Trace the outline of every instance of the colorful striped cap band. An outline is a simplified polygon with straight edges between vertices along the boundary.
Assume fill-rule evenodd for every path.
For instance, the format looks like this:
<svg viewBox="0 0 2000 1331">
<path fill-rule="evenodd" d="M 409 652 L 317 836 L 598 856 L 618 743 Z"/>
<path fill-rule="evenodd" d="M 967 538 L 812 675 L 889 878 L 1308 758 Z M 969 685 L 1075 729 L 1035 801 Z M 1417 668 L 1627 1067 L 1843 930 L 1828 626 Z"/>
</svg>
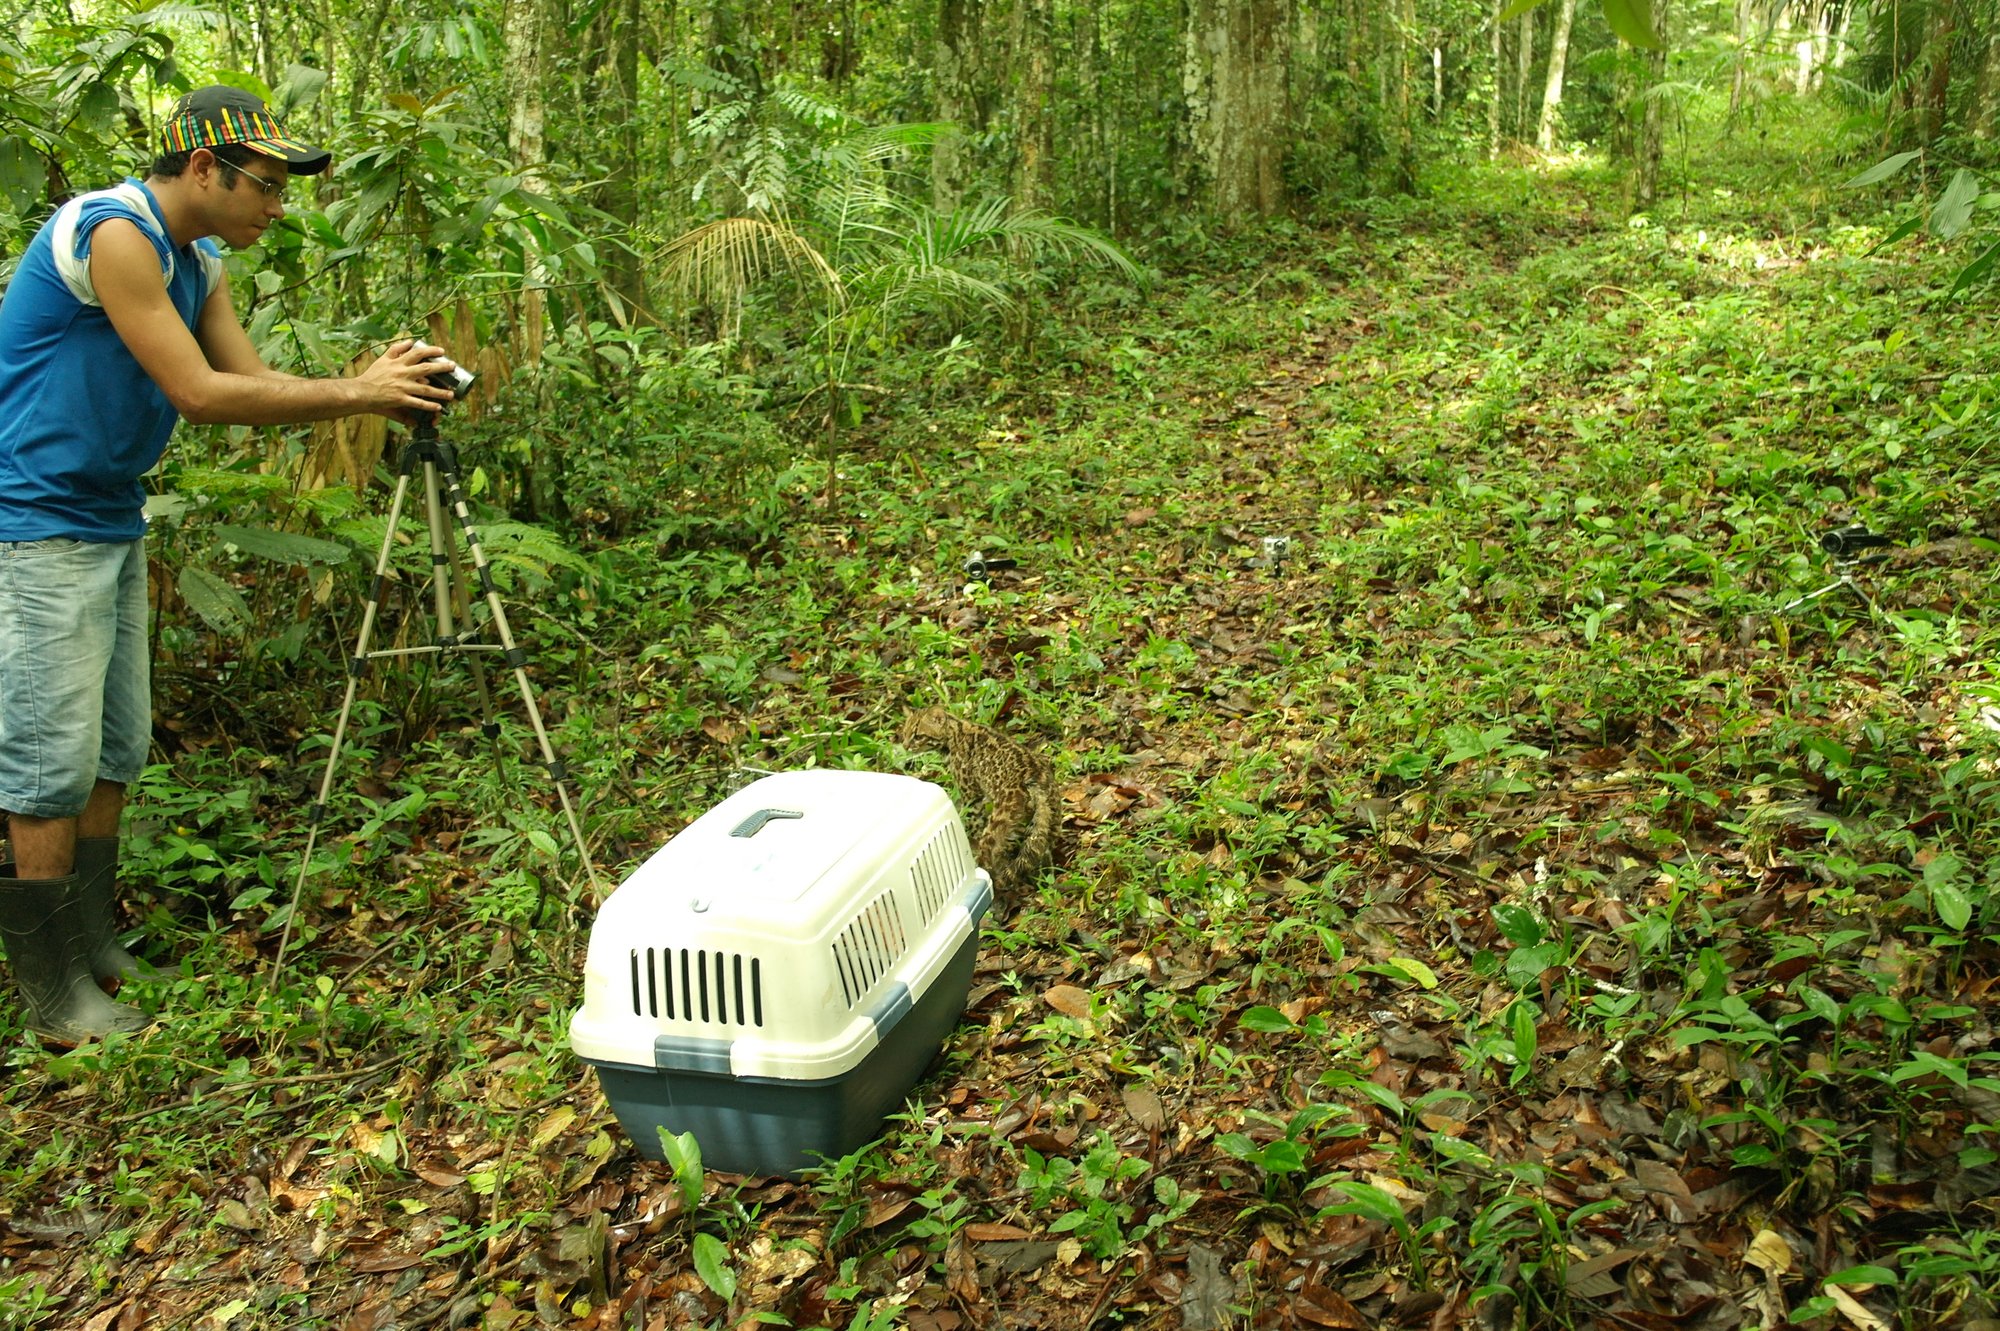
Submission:
<svg viewBox="0 0 2000 1331">
<path fill-rule="evenodd" d="M 219 84 L 187 94 L 177 102 L 162 132 L 162 147 L 168 153 L 187 153 L 199 148 L 241 144 L 266 155 L 286 161 L 292 174 L 316 174 L 330 163 L 330 152 L 308 145 L 288 134 L 260 99 L 240 89 Z"/>
</svg>

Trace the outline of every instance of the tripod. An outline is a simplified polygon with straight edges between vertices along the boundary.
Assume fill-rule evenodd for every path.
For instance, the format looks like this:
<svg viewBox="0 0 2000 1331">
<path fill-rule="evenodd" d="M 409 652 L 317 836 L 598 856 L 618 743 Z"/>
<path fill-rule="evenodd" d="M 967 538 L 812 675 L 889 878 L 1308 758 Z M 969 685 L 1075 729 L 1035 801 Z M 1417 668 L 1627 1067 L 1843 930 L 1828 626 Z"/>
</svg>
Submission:
<svg viewBox="0 0 2000 1331">
<path fill-rule="evenodd" d="M 435 422 L 428 417 L 417 424 L 400 455 L 395 490 L 353 654 L 348 660 L 346 689 L 317 795 L 310 809 L 308 835 L 273 971 L 274 979 L 282 968 L 360 682 L 372 661 L 393 657 L 466 654 L 484 719 L 481 732 L 494 742 L 497 761 L 500 727 L 494 716 L 484 656 L 498 653 L 512 671 L 538 745 L 593 892 L 600 887 L 567 785 L 567 769 L 554 752 L 526 672 L 526 654 L 515 642 L 463 494 L 455 451 L 438 436 Z M 420 464 L 430 543 L 436 638 L 430 645 L 370 650 L 378 615 L 391 581 L 390 557 L 411 484 Z M 481 642 L 471 621 L 466 571 L 451 538 L 444 505 L 447 498 L 477 575 L 498 642 Z"/>
</svg>

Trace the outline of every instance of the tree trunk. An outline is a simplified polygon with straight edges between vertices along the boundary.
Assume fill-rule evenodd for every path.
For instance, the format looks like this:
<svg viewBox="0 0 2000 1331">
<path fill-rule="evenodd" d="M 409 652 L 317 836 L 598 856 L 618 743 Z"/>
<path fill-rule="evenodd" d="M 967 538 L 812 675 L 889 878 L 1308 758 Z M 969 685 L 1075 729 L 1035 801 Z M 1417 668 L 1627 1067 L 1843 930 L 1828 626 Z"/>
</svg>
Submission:
<svg viewBox="0 0 2000 1331">
<path fill-rule="evenodd" d="M 1193 169 L 1211 208 L 1224 218 L 1273 215 L 1289 202 L 1282 167 L 1289 118 L 1290 0 L 1187 0 L 1183 36 L 1184 141 L 1191 156 Z"/>
<path fill-rule="evenodd" d="M 1975 139 L 1991 141 L 2000 129 L 2000 15 L 1991 4 L 1983 18 L 1982 46 L 1979 63 L 1967 113 L 1968 130 Z"/>
<path fill-rule="evenodd" d="M 980 36 L 983 23 L 983 0 L 940 0 L 934 72 L 937 118 L 958 127 L 934 144 L 932 152 L 932 194 L 935 208 L 947 212 L 958 206 L 972 182 L 973 166 L 970 155 L 970 135 L 977 128 Z"/>
<path fill-rule="evenodd" d="M 1537 145 L 1544 152 L 1554 152 L 1569 42 L 1574 20 L 1576 0 L 1561 0 L 1554 33 L 1551 39 L 1542 107 L 1537 132 Z"/>
<path fill-rule="evenodd" d="M 1105 55 L 1099 8 L 1094 5 L 1082 5 L 1074 12 L 1074 46 L 1078 56 L 1077 87 L 1083 92 L 1085 132 L 1079 136 L 1078 167 L 1077 177 L 1088 184 L 1091 221 L 1107 230 L 1115 230 L 1113 180 L 1111 149 L 1114 135 L 1103 72 Z"/>
<path fill-rule="evenodd" d="M 1519 21 L 1516 69 L 1514 131 L 1516 140 L 1525 140 L 1527 129 L 1527 103 L 1533 65 L 1534 32 L 1535 10 L 1529 10 Z"/>
<path fill-rule="evenodd" d="M 637 101 L 638 49 L 642 22 L 640 0 L 608 0 L 593 26 L 593 41 L 588 44 L 594 55 L 585 75 L 585 101 L 599 127 L 597 155 L 604 180 L 594 191 L 594 206 L 617 221 L 624 239 L 635 244 L 639 222 L 639 117 Z M 643 271 L 632 249 L 613 243 L 602 250 L 605 284 L 615 320 L 626 326 L 634 316 L 651 319 Z"/>
<path fill-rule="evenodd" d="M 1794 84 L 1795 92 L 1800 96 L 1805 96 L 1813 85 L 1818 43 L 1824 24 L 1824 6 L 1810 1 L 1802 7 L 1798 16 L 1803 34 L 1795 43 L 1794 52 L 1795 57 Z"/>
<path fill-rule="evenodd" d="M 529 189 L 542 189 L 540 171 L 546 160 L 544 78 L 545 32 L 547 17 L 543 0 L 508 0 L 503 19 L 504 65 L 509 101 L 509 146 L 513 162 Z"/>
<path fill-rule="evenodd" d="M 1659 96 L 1647 95 L 1644 100 L 1634 182 L 1634 212 L 1646 212 L 1654 208 L 1657 199 L 1665 117 L 1665 103 Z M 1645 52 L 1646 92 L 1651 93 L 1664 82 L 1666 67 L 1666 46 L 1669 39 L 1668 16 L 1670 0 L 1657 0 L 1654 9 L 1655 31 L 1661 43 L 1661 49 Z"/>
<path fill-rule="evenodd" d="M 1932 63 L 1920 121 L 1924 140 L 1928 142 L 1940 133 L 1945 124 L 1951 71 L 1952 41 L 1957 19 L 1957 0 L 1932 0 L 1935 7 L 1932 29 L 1925 45 Z"/>
<path fill-rule="evenodd" d="M 1053 206 L 1053 35 L 1051 19 L 1052 0 L 1015 0 L 1013 41 L 1015 81 L 1015 133 L 1016 163 L 1014 196 L 1023 208 L 1047 209 Z"/>
<path fill-rule="evenodd" d="M 355 72 L 348 86 L 348 114 L 350 119 L 357 119 L 365 106 L 372 74 L 380 58 L 381 35 L 393 0 L 376 0 L 372 12 L 366 20 L 360 43 L 356 48 L 352 62 Z M 541 0 L 511 0 L 505 24 L 511 24 L 513 10 L 518 6 L 539 4 Z M 512 51 L 511 27 L 507 27 L 503 37 L 510 59 Z"/>
<path fill-rule="evenodd" d="M 1487 106 L 1487 155 L 1490 160 L 1498 158 L 1501 139 L 1501 106 L 1503 91 L 1503 70 L 1504 42 L 1503 25 L 1498 21 L 1508 0 L 1494 0 L 1492 21 L 1490 26 L 1491 81 Z"/>
<path fill-rule="evenodd" d="M 1814 52 L 1811 86 L 1815 91 L 1823 86 L 1825 69 L 1831 53 L 1833 10 L 1837 0 L 1825 0 L 1818 5 L 1814 34 Z"/>
<path fill-rule="evenodd" d="M 1414 134 L 1414 99 L 1412 95 L 1411 34 L 1416 28 L 1415 0 L 1400 0 L 1399 23 L 1389 26 L 1389 38 L 1392 43 L 1396 80 L 1395 186 L 1401 192 L 1414 193 L 1416 185 Z"/>
<path fill-rule="evenodd" d="M 1740 107 L 1748 78 L 1751 37 L 1755 21 L 1755 0 L 1737 0 L 1734 9 L 1734 32 L 1736 44 L 1728 118 L 1732 124 Z"/>
</svg>

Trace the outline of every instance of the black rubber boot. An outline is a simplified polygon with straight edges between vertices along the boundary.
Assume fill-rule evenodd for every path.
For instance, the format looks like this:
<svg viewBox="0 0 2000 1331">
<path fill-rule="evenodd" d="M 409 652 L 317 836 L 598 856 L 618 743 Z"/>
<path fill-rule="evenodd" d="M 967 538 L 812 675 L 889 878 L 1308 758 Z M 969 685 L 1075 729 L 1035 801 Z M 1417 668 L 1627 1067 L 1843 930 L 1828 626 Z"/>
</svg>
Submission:
<svg viewBox="0 0 2000 1331">
<path fill-rule="evenodd" d="M 93 975 L 100 983 L 138 978 L 156 978 L 158 970 L 130 953 L 119 941 L 115 908 L 119 843 L 117 837 L 79 837 L 75 844 L 75 873 L 81 884 L 81 905 L 92 942 L 90 961 Z"/>
<path fill-rule="evenodd" d="M 7 961 L 24 1004 L 24 1025 L 38 1034 L 71 1046 L 115 1032 L 133 1032 L 147 1027 L 150 1019 L 137 1008 L 114 1002 L 99 989 L 91 968 L 92 932 L 84 917 L 79 878 L 74 874 L 58 879 L 31 880 L 16 878 L 10 870 L 0 877 L 0 938 L 4 938 Z"/>
</svg>

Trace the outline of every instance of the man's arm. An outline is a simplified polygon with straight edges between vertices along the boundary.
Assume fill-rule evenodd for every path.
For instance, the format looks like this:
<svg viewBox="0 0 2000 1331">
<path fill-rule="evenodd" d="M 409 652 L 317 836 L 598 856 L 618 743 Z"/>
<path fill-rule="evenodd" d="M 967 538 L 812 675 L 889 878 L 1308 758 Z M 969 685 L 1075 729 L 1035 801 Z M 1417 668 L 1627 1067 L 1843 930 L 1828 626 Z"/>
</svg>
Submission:
<svg viewBox="0 0 2000 1331">
<path fill-rule="evenodd" d="M 197 318 L 194 336 L 210 368 L 222 373 L 290 380 L 298 377 L 271 369 L 261 359 L 237 315 L 229 293 L 227 276 L 222 274 L 215 290 L 208 297 Z"/>
<path fill-rule="evenodd" d="M 128 349 L 186 421 L 251 425 L 300 423 L 367 413 L 397 416 L 414 411 L 435 411 L 453 395 L 425 382 L 442 367 L 429 349 L 418 353 L 419 343 L 398 343 L 355 378 L 300 379 L 273 375 L 264 367 L 237 320 L 224 282 L 210 295 L 197 320 L 201 341 L 188 331 L 169 299 L 153 246 L 130 220 L 114 219 L 98 224 L 93 233 L 89 272 L 100 303 Z"/>
</svg>

